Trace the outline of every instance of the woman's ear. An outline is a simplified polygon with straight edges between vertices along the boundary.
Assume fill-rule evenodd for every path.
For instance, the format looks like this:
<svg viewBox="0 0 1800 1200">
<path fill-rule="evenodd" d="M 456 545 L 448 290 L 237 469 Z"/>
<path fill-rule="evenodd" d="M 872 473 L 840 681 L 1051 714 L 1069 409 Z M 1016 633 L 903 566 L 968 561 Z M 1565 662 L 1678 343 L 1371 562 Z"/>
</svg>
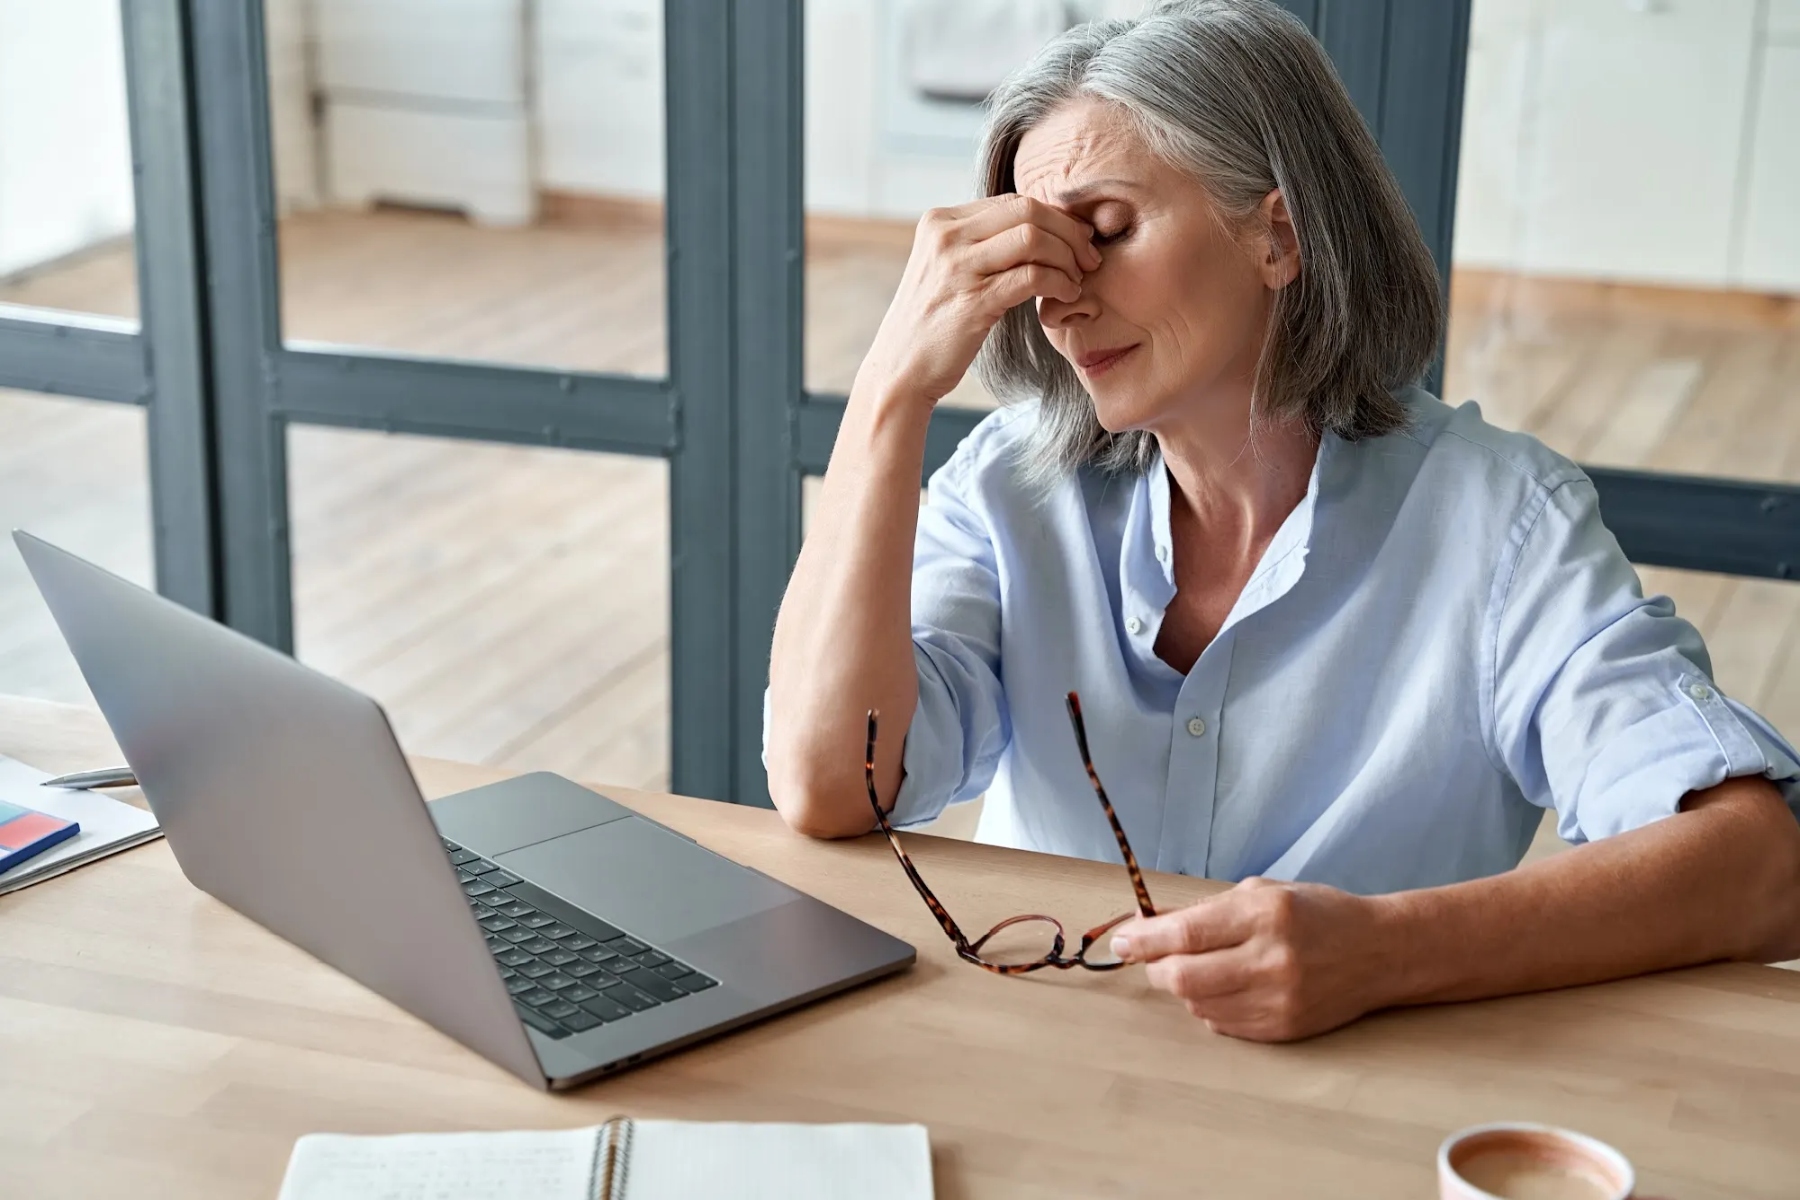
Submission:
<svg viewBox="0 0 1800 1200">
<path fill-rule="evenodd" d="M 1263 250 L 1258 266 L 1267 287 L 1271 290 L 1280 290 L 1297 278 L 1301 269 L 1301 259 L 1296 230 L 1282 191 L 1278 188 L 1270 191 L 1259 204 L 1258 211 L 1265 234 Z"/>
</svg>

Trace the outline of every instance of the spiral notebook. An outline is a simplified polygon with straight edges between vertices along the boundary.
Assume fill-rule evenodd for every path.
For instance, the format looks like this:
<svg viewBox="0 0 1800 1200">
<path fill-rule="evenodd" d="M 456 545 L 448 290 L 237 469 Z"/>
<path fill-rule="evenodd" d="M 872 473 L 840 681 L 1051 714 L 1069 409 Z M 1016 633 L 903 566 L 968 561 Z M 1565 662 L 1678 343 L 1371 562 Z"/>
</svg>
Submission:
<svg viewBox="0 0 1800 1200">
<path fill-rule="evenodd" d="M 697 1197 L 719 1200 L 929 1200 L 933 1195 L 928 1134 L 922 1125 L 729 1123 L 618 1119 L 596 1126 L 569 1130 L 363 1136 L 311 1133 L 296 1142 L 278 1200 L 692 1200 Z"/>
<path fill-rule="evenodd" d="M 79 825 L 76 835 L 0 873 L 0 895 L 25 887 L 160 836 L 159 824 L 150 812 L 93 791 L 62 791 L 39 786 L 51 775 L 0 755 L 0 803 L 9 802 Z"/>
</svg>

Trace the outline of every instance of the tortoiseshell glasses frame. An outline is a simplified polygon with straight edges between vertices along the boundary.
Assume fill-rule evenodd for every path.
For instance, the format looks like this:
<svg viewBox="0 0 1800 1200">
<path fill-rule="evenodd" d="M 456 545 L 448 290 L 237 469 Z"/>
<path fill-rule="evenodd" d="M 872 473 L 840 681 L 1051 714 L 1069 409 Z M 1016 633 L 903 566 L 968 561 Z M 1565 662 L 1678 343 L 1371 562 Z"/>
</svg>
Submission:
<svg viewBox="0 0 1800 1200">
<path fill-rule="evenodd" d="M 918 893 L 964 960 L 995 973 L 1006 975 L 1021 974 L 1049 967 L 1066 970 L 1078 966 L 1090 970 L 1112 970 L 1124 965 L 1121 961 L 1091 962 L 1086 959 L 1091 949 L 1114 928 L 1135 914 L 1124 913 L 1084 933 L 1074 954 L 1065 956 L 1066 936 L 1062 924 L 1054 918 L 1040 914 L 1022 914 L 1001 921 L 977 939 L 969 940 L 920 875 L 900 841 L 877 795 L 874 764 L 879 713 L 869 710 L 865 778 L 869 800 L 877 822 Z M 1156 916 L 1142 873 L 1121 824 L 1092 763 L 1078 696 L 1073 690 L 1066 697 L 1067 708 L 1084 768 L 1120 849 L 1134 890 L 1138 916 Z M 994 962 L 982 957 L 983 947 L 1004 930 L 1028 922 L 1046 922 L 1055 932 L 1051 947 L 1041 958 L 1020 962 Z"/>
</svg>

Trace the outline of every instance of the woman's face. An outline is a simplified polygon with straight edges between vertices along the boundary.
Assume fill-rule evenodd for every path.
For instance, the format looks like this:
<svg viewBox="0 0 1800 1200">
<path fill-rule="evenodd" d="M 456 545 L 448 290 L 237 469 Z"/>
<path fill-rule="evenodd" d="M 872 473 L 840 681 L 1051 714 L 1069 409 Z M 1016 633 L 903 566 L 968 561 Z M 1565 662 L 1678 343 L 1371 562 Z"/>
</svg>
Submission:
<svg viewBox="0 0 1800 1200">
<path fill-rule="evenodd" d="M 1093 399 L 1100 424 L 1110 431 L 1157 430 L 1206 401 L 1247 400 L 1275 291 L 1298 274 L 1298 257 L 1277 192 L 1262 206 L 1275 227 L 1251 219 L 1234 231 L 1219 217 L 1201 184 L 1152 153 L 1117 107 L 1085 99 L 1067 103 L 1023 135 L 1013 167 L 1018 191 L 1070 213 L 1092 225 L 1103 265 L 1085 276 L 1077 301 L 1039 300 L 1039 319 L 1053 347 L 1073 364 Z"/>
</svg>

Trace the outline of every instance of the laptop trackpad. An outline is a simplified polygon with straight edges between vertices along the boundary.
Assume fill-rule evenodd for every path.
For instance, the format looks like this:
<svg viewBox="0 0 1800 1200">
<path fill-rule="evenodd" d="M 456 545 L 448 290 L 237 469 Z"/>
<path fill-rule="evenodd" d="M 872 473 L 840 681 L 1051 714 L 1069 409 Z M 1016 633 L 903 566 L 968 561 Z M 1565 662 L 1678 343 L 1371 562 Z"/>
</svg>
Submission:
<svg viewBox="0 0 1800 1200">
<path fill-rule="evenodd" d="M 635 935 L 663 944 L 776 907 L 794 898 L 795 893 L 642 818 L 632 817 L 592 827 L 496 856 L 498 862 L 531 882 Z"/>
</svg>

